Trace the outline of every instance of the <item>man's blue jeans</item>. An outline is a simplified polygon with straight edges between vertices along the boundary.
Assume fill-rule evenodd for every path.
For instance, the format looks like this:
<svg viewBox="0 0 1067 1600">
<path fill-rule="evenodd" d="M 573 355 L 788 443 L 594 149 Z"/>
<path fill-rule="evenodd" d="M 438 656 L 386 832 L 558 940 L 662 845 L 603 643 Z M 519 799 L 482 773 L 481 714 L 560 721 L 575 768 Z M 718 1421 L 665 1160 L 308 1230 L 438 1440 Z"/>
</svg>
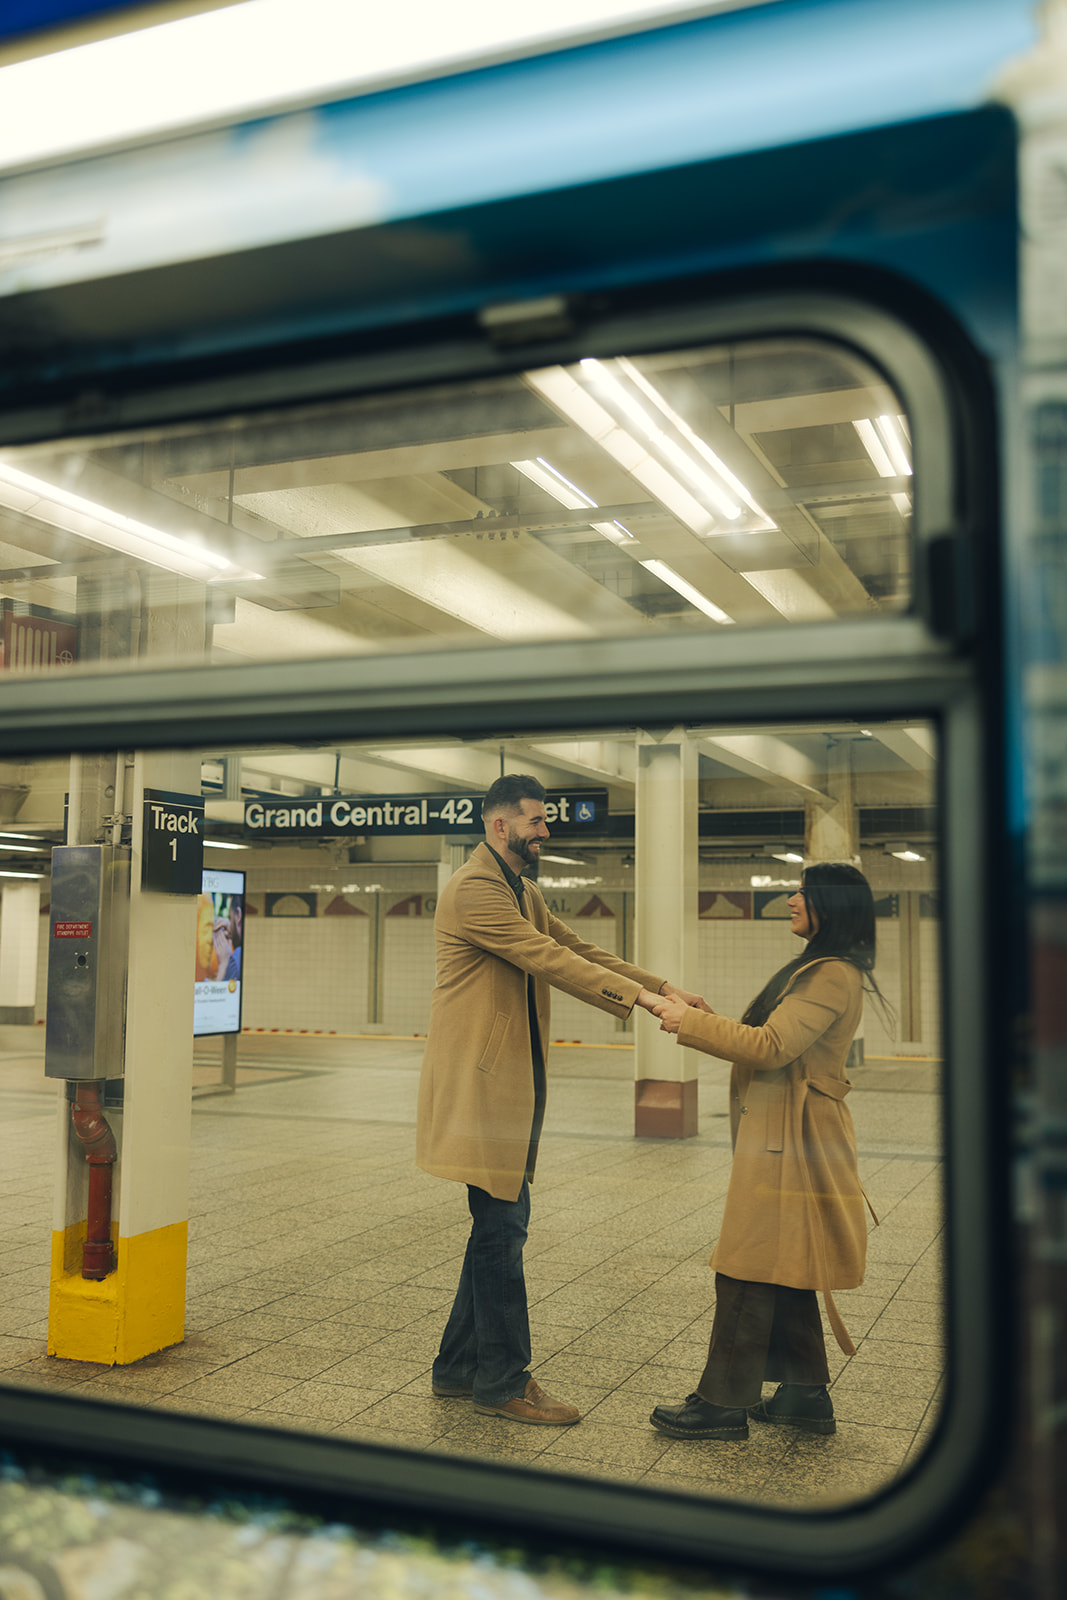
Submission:
<svg viewBox="0 0 1067 1600">
<path fill-rule="evenodd" d="M 472 1386 L 476 1403 L 498 1405 L 523 1395 L 528 1384 L 531 1349 L 523 1260 L 530 1210 L 529 1184 L 525 1180 L 516 1202 L 497 1199 L 478 1187 L 467 1185 L 472 1224 L 455 1299 L 433 1367 L 433 1380 L 441 1385 Z"/>
</svg>

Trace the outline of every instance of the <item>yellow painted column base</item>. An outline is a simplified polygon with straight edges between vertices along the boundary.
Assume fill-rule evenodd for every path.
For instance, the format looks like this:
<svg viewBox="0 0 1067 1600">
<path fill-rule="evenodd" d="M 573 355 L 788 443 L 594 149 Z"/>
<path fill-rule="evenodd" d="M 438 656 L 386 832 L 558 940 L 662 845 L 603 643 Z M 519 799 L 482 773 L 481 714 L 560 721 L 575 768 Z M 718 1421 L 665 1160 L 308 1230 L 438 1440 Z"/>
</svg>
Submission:
<svg viewBox="0 0 1067 1600">
<path fill-rule="evenodd" d="M 183 1221 L 128 1238 L 113 1236 L 117 1258 L 116 1269 L 100 1282 L 81 1278 L 81 1249 L 86 1233 L 85 1220 L 53 1233 L 49 1310 L 48 1353 L 59 1357 L 121 1366 L 183 1341 L 185 1302 L 188 1223 Z"/>
</svg>

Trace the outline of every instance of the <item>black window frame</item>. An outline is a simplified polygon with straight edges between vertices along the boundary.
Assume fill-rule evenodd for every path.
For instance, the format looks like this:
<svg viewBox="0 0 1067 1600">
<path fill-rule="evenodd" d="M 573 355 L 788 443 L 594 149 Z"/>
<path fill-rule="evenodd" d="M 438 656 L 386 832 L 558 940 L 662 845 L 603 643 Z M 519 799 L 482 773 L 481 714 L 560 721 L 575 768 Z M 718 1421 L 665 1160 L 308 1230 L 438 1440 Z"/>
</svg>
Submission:
<svg viewBox="0 0 1067 1600">
<path fill-rule="evenodd" d="M 66 1399 L 61 1395 L 0 1387 L 0 1437 L 21 1451 L 102 1464 L 119 1475 L 151 1472 L 165 1483 L 284 1495 L 299 1507 L 350 1517 L 496 1532 L 536 1545 L 547 1538 L 617 1555 L 738 1565 L 755 1572 L 846 1577 L 905 1560 L 961 1516 L 1000 1458 L 1005 1420 L 997 1386 L 1011 1362 L 1007 1310 L 1005 1101 L 1005 1005 L 998 999 L 990 930 L 1005 903 L 997 595 L 996 425 L 989 372 L 964 335 L 940 308 L 882 274 L 807 271 L 628 289 L 583 305 L 562 333 L 514 315 L 397 332 L 394 344 L 277 370 L 269 384 L 250 361 L 207 389 L 193 373 L 156 388 L 134 386 L 108 410 L 107 427 L 153 426 L 278 403 L 281 394 L 307 401 L 605 355 L 792 334 L 848 345 L 883 372 L 911 418 L 916 472 L 914 605 L 908 615 L 648 639 L 536 644 L 350 659 L 12 679 L 0 704 L 0 742 L 23 757 L 98 749 L 241 745 L 261 739 L 353 739 L 448 730 L 469 737 L 548 726 L 567 728 L 907 715 L 929 719 L 938 729 L 944 987 L 949 1386 L 940 1422 L 923 1457 L 884 1494 L 843 1507 L 794 1512 L 461 1459 Z M 37 407 L 17 442 L 69 434 L 65 402 Z M 515 688 L 538 684 L 536 703 Z M 977 883 L 985 916 L 974 915 Z"/>
</svg>

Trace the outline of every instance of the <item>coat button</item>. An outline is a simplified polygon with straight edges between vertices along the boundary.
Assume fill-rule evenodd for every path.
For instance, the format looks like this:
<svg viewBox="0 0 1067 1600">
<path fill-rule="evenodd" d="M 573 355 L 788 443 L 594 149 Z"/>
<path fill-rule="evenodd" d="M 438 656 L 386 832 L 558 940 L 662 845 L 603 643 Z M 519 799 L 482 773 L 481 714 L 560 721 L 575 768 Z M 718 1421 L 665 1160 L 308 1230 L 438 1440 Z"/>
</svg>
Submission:
<svg viewBox="0 0 1067 1600">
<path fill-rule="evenodd" d="M 748 1106 L 743 1106 L 740 1108 L 741 1114 L 747 1114 L 748 1110 Z"/>
</svg>

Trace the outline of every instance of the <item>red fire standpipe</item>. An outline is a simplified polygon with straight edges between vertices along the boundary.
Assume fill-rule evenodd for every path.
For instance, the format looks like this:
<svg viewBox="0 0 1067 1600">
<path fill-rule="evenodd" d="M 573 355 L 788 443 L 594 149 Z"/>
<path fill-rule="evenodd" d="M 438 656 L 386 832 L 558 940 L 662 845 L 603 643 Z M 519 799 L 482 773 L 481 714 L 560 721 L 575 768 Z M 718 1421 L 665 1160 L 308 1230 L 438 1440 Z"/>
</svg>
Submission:
<svg viewBox="0 0 1067 1600">
<path fill-rule="evenodd" d="M 87 1233 L 83 1253 L 82 1278 L 98 1280 L 105 1278 L 114 1269 L 114 1256 L 111 1238 L 112 1170 L 117 1154 L 115 1138 L 103 1112 L 100 1081 L 76 1082 L 72 1113 L 73 1131 L 85 1149 L 89 1172 Z"/>
</svg>

